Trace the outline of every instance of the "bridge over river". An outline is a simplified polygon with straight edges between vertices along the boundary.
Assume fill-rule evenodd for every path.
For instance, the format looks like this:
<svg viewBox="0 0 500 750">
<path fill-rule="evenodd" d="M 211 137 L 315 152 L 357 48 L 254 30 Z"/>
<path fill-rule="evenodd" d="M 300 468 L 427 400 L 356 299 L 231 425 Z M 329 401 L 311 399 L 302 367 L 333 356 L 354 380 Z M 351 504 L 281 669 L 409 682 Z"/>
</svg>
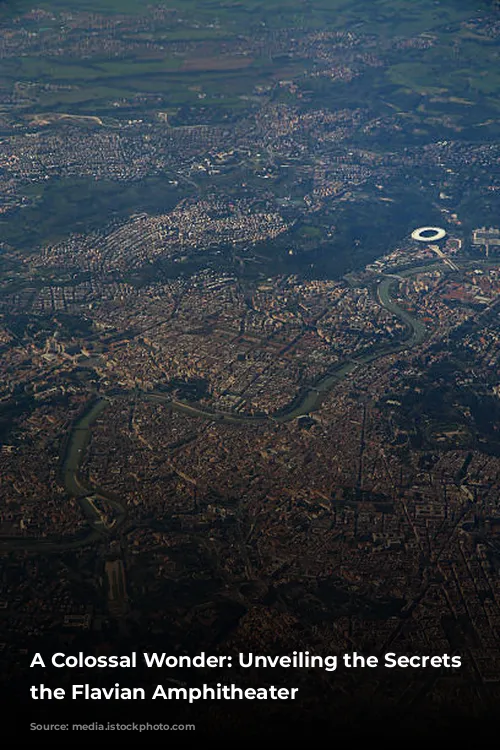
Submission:
<svg viewBox="0 0 500 750">
<path fill-rule="evenodd" d="M 168 396 L 157 392 L 144 393 L 143 397 L 149 400 L 168 404 L 174 410 L 193 417 L 236 424 L 253 424 L 271 421 L 283 423 L 311 413 L 318 408 L 325 397 L 338 383 L 355 371 L 384 356 L 420 344 L 425 338 L 427 331 L 423 323 L 401 308 L 393 299 L 393 291 L 403 279 L 422 272 L 437 269 L 443 270 L 443 266 L 434 262 L 429 264 L 404 270 L 395 275 L 385 275 L 377 285 L 377 297 L 381 305 L 403 322 L 407 331 L 405 338 L 393 345 L 383 345 L 355 359 L 349 358 L 338 364 L 335 368 L 306 390 L 291 404 L 287 410 L 275 415 L 256 417 L 251 415 L 214 411 L 203 409 L 192 404 L 174 400 Z M 90 438 L 92 425 L 107 407 L 112 399 L 104 397 L 93 402 L 84 414 L 76 421 L 71 430 L 63 466 L 64 485 L 69 495 L 76 498 L 88 523 L 87 531 L 80 536 L 67 539 L 14 537 L 0 538 L 0 550 L 18 550 L 38 552 L 57 552 L 74 549 L 115 536 L 126 519 L 126 506 L 117 498 L 96 487 L 89 487 L 81 477 L 80 469 Z M 102 500 L 114 509 L 116 516 L 112 527 L 106 524 L 98 502 Z M 486 262 L 476 261 L 475 266 Z"/>
</svg>

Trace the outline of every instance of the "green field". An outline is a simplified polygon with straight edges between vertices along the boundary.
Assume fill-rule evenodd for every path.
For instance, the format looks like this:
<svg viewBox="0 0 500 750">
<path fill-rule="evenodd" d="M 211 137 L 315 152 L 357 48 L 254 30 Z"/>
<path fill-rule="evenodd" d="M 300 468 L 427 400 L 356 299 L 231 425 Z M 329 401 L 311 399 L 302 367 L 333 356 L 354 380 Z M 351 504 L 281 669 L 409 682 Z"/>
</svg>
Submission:
<svg viewBox="0 0 500 750">
<path fill-rule="evenodd" d="M 383 79 L 375 81 L 368 77 L 365 85 L 349 89 L 354 107 L 376 99 L 378 88 L 387 85 L 426 96 L 445 93 L 449 97 L 472 99 L 475 104 L 483 102 L 493 110 L 497 109 L 500 84 L 496 47 L 467 30 L 457 33 L 456 26 L 482 8 L 488 8 L 488 3 L 445 0 L 437 4 L 432 0 L 424 0 L 411 4 L 404 0 L 312 0 L 306 3 L 295 0 L 250 0 L 243 2 L 202 2 L 198 0 L 175 0 L 168 10 L 177 11 L 143 28 L 135 25 L 134 18 L 151 19 L 152 7 L 136 0 L 49 0 L 43 0 L 35 6 L 51 14 L 41 20 L 22 19 L 22 24 L 33 34 L 49 38 L 67 23 L 65 14 L 93 13 L 98 17 L 130 19 L 131 23 L 118 26 L 114 37 L 125 47 L 133 43 L 135 47 L 113 56 L 104 50 L 76 56 L 53 54 L 35 55 L 28 54 L 3 60 L 0 89 L 8 90 L 17 83 L 71 84 L 72 89 L 63 91 L 40 90 L 33 104 L 39 109 L 70 110 L 78 114 L 106 113 L 115 100 L 127 99 L 141 93 L 158 93 L 165 98 L 164 106 L 204 105 L 227 99 L 230 106 L 241 108 L 241 97 L 246 97 L 256 86 L 291 77 L 301 63 L 307 71 L 310 61 L 284 61 L 279 65 L 265 55 L 254 59 L 220 56 L 220 43 L 234 43 L 239 35 L 254 37 L 270 29 L 296 28 L 300 35 L 312 30 L 331 31 L 341 30 L 377 36 L 383 39 L 430 34 L 438 41 L 428 50 L 409 50 L 392 62 L 390 53 Z M 9 21 L 33 8 L 35 3 L 19 0 L 15 3 L 1 5 L 0 20 L 9 27 Z M 399 107 L 398 97 L 384 91 L 384 99 Z M 193 90 L 193 81 L 201 88 Z"/>
<path fill-rule="evenodd" d="M 254 128 L 254 114 L 277 105 L 316 116 L 316 112 L 362 111 L 383 124 L 373 132 L 347 125 L 352 146 L 384 153 L 450 138 L 496 143 L 499 136 L 500 77 L 498 43 L 463 22 L 491 7 L 489 3 L 466 0 L 416 0 L 236 0 L 173 0 L 167 11 L 135 0 L 40 0 L 20 0 L 0 6 L 0 32 L 16 52 L 1 60 L 0 91 L 6 116 L 11 118 L 18 133 L 31 128 L 48 133 L 61 127 L 128 128 L 136 119 L 163 134 L 162 128 L 228 122 Z M 140 189 L 109 183 L 92 184 L 87 178 L 74 182 L 66 197 L 67 175 L 59 187 L 49 176 L 46 184 L 23 185 L 26 205 L 3 218 L 0 225 L 10 243 L 26 245 L 61 235 L 68 215 L 74 228 L 98 226 L 103 216 L 125 217 L 138 208 L 155 211 L 155 179 Z M 259 158 L 254 154 L 243 165 L 213 173 L 217 188 L 230 192 L 237 181 L 256 193 L 266 186 L 278 200 L 301 201 L 309 188 L 290 178 L 301 159 L 297 152 L 285 169 L 272 163 L 268 173 L 260 174 Z M 495 193 L 476 201 L 472 190 L 459 197 L 463 205 L 481 205 L 489 217 L 495 213 Z M 304 137 L 304 175 L 322 150 L 315 150 L 315 130 Z M 402 194 L 388 194 L 384 200 L 397 204 L 395 222 L 404 234 L 411 221 L 400 208 Z M 303 228 L 296 244 L 314 246 L 321 232 L 313 221 Z M 369 199 L 365 194 L 352 210 L 360 227 Z M 384 222 L 388 204 L 378 203 L 369 220 Z M 433 205 L 409 191 L 409 202 L 429 212 Z M 101 118 L 95 122 L 55 117 L 60 114 Z M 337 230 L 347 249 L 353 239 L 341 228 Z M 263 166 L 273 161 L 272 147 L 263 154 Z M 339 148 L 335 135 L 324 147 L 327 151 Z M 321 32 L 345 32 L 342 42 Z M 334 73 L 345 66 L 351 73 L 344 79 Z M 196 182 L 180 177 L 184 189 L 200 180 L 195 173 Z M 398 120 L 389 133 L 383 123 L 394 118 Z M 350 268 L 348 249 L 340 265 Z M 384 188 L 405 187 L 402 179 Z M 203 191 L 211 182 L 200 174 Z M 350 216 L 349 202 L 341 210 Z M 161 114 L 169 113 L 168 125 Z M 288 253 L 288 236 L 283 251 Z"/>
</svg>

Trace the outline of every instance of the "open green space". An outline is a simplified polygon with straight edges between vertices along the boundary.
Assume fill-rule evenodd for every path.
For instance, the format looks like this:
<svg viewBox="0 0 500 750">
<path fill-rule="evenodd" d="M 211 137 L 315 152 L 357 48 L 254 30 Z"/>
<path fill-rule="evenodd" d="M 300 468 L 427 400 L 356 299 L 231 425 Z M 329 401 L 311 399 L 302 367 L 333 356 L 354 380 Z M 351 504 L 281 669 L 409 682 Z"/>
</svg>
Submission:
<svg viewBox="0 0 500 750">
<path fill-rule="evenodd" d="M 167 210 L 173 207 L 180 197 L 177 189 L 168 183 L 168 176 L 150 178 L 138 183 L 118 183 L 104 180 L 96 181 L 90 178 L 79 178 L 60 180 L 32 185 L 25 193 L 36 200 L 36 204 L 16 210 L 13 214 L 0 217 L 0 231 L 3 241 L 24 249 L 29 249 L 48 242 L 54 242 L 68 235 L 68 226 L 75 232 L 101 227 L 111 220 L 124 219 L 136 211 L 146 210 L 152 213 Z M 186 194 L 185 186 L 182 195 Z"/>
<path fill-rule="evenodd" d="M 139 93 L 156 93 L 165 97 L 167 106 L 199 105 L 230 98 L 232 107 L 240 108 L 239 97 L 251 94 L 255 86 L 291 76 L 292 61 L 284 61 L 281 66 L 264 55 L 255 59 L 236 58 L 225 61 L 229 69 L 214 70 L 212 66 L 219 64 L 219 43 L 262 34 L 271 29 L 297 29 L 297 33 L 304 34 L 311 30 L 330 31 L 343 30 L 387 39 L 428 34 L 436 42 L 428 49 L 410 49 L 386 65 L 376 80 L 371 73 L 352 85 L 339 84 L 346 90 L 352 106 L 362 106 L 384 98 L 389 104 L 400 105 L 399 91 L 404 90 L 426 96 L 441 95 L 458 98 L 472 98 L 474 103 L 492 108 L 497 106 L 500 83 L 496 46 L 460 27 L 461 21 L 490 6 L 487 2 L 421 0 L 411 4 L 403 0 L 311 0 L 306 3 L 295 0 L 251 0 L 243 2 L 222 2 L 194 0 L 174 0 L 160 20 L 151 21 L 153 10 L 158 4 L 145 5 L 137 0 L 43 0 L 35 6 L 49 14 L 42 21 L 22 18 L 20 24 L 35 35 L 64 29 L 66 14 L 91 13 L 98 17 L 140 17 L 151 20 L 145 31 L 126 22 L 114 35 L 126 45 L 131 42 L 140 46 L 115 58 L 95 53 L 73 57 L 57 54 L 35 55 L 28 54 L 2 60 L 3 86 L 36 81 L 37 85 L 70 84 L 72 89 L 64 91 L 42 90 L 37 93 L 36 105 L 61 111 L 73 105 L 79 113 L 98 114 L 113 105 L 114 100 L 127 99 Z M 35 7 L 30 0 L 0 4 L 0 24 Z M 322 82 L 326 96 L 336 97 L 340 86 Z M 73 37 L 86 33 L 84 29 L 71 31 Z M 190 44 L 205 45 L 199 54 Z M 194 79 L 202 92 L 191 90 Z M 309 63 L 300 61 L 304 71 Z M 157 45 L 153 50 L 147 45 L 152 42 Z M 319 93 L 317 81 L 312 87 Z M 171 48 L 172 41 L 181 47 Z"/>
</svg>

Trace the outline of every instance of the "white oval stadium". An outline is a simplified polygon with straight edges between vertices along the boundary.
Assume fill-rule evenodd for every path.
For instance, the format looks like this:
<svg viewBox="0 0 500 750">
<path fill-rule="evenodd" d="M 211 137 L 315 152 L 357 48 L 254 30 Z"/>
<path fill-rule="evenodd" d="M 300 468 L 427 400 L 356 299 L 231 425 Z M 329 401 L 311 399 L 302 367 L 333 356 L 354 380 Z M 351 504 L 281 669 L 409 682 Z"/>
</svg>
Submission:
<svg viewBox="0 0 500 750">
<path fill-rule="evenodd" d="M 414 240 L 421 242 L 432 242 L 437 241 L 442 239 L 446 236 L 446 232 L 443 228 L 437 227 L 421 227 L 414 230 L 411 236 Z"/>
</svg>

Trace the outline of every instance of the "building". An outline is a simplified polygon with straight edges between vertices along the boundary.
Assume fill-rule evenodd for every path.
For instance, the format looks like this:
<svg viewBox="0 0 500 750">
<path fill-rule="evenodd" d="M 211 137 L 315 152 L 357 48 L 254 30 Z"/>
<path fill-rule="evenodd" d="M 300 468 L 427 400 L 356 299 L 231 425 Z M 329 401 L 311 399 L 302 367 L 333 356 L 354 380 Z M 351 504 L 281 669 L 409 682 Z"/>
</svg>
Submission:
<svg viewBox="0 0 500 750">
<path fill-rule="evenodd" d="M 473 230 L 472 237 L 472 244 L 477 247 L 483 249 L 487 257 L 489 256 L 490 248 L 496 248 L 500 247 L 500 229 L 491 227 L 489 228 L 483 227 Z"/>
</svg>

